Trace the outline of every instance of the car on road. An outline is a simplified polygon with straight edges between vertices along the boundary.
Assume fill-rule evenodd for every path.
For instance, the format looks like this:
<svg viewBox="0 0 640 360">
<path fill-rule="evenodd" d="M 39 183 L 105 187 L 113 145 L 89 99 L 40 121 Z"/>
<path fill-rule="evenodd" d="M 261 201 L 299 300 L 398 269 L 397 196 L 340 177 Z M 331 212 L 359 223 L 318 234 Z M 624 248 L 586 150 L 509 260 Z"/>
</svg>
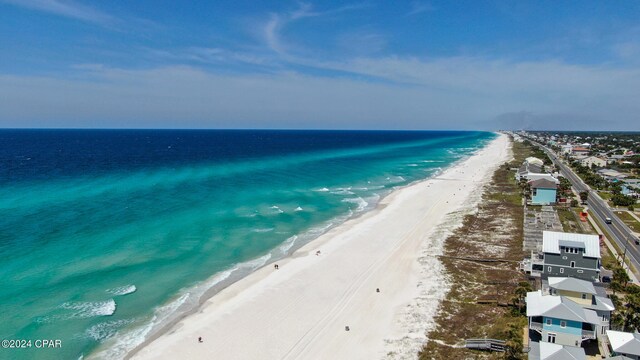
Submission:
<svg viewBox="0 0 640 360">
<path fill-rule="evenodd" d="M 636 237 L 635 236 L 634 241 L 636 245 L 640 245 L 640 238 Z"/>
<path fill-rule="evenodd" d="M 602 278 L 602 282 L 605 283 L 610 283 L 611 281 L 611 277 L 607 276 L 603 276 Z"/>
<path fill-rule="evenodd" d="M 612 219 L 608 217 L 606 218 L 605 219 L 605 223 L 608 224 L 612 224 Z"/>
</svg>

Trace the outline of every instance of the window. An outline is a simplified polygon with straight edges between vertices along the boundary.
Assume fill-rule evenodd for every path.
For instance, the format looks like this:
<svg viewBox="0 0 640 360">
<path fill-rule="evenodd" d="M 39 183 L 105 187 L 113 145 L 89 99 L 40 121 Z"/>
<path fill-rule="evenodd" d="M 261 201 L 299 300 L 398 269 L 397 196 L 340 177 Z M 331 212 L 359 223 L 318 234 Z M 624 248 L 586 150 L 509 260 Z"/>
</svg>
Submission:
<svg viewBox="0 0 640 360">
<path fill-rule="evenodd" d="M 577 273 L 583 273 L 583 270 L 577 270 Z"/>
<path fill-rule="evenodd" d="M 587 299 L 587 294 L 583 293 L 582 295 L 582 299 Z"/>
<path fill-rule="evenodd" d="M 582 252 L 582 249 L 570 247 L 566 247 L 565 250 L 566 253 L 578 254 L 578 253 Z"/>
<path fill-rule="evenodd" d="M 560 273 L 564 273 L 564 268 L 560 268 Z"/>
<path fill-rule="evenodd" d="M 548 272 L 551 272 L 552 271 L 552 267 L 550 265 L 548 268 Z"/>
<path fill-rule="evenodd" d="M 575 267 L 575 261 L 571 261 L 570 263 L 570 267 L 573 268 Z"/>
<path fill-rule="evenodd" d="M 552 320 L 549 318 L 547 318 L 546 321 L 546 325 L 550 325 L 552 324 Z"/>
<path fill-rule="evenodd" d="M 562 328 L 566 328 L 566 321 L 560 321 L 560 327 Z"/>
<path fill-rule="evenodd" d="M 548 333 L 548 335 L 547 342 L 551 343 L 555 343 L 556 338 L 556 334 L 552 333 Z"/>
</svg>

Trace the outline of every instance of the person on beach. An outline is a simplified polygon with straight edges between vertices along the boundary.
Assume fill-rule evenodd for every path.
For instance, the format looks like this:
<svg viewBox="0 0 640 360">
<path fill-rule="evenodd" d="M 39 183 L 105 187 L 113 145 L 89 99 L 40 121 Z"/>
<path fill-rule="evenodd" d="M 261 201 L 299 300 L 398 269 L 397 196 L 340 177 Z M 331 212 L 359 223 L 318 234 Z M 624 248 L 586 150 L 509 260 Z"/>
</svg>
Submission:
<svg viewBox="0 0 640 360">
<path fill-rule="evenodd" d="M 203 343 L 202 337 L 198 337 L 198 341 L 199 343 Z"/>
<path fill-rule="evenodd" d="M 318 256 L 322 253 L 321 252 L 319 249 L 316 253 L 316 256 Z"/>
<path fill-rule="evenodd" d="M 277 271 L 279 268 L 278 264 L 275 264 L 274 267 Z"/>
</svg>

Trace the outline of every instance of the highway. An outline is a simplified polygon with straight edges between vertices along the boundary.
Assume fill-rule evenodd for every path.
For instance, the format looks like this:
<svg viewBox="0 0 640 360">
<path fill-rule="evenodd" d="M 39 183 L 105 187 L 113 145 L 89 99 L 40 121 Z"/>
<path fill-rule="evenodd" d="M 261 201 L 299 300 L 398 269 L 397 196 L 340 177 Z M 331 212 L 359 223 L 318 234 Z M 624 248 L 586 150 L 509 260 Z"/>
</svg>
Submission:
<svg viewBox="0 0 640 360">
<path fill-rule="evenodd" d="M 589 194 L 587 201 L 590 216 L 595 216 L 606 229 L 616 243 L 621 250 L 627 249 L 626 256 L 630 261 L 636 270 L 635 274 L 638 276 L 637 270 L 640 270 L 640 251 L 639 246 L 635 244 L 635 236 L 628 226 L 621 221 L 610 209 L 606 203 L 586 184 L 574 173 L 572 169 L 555 156 L 555 154 L 547 147 L 539 143 L 529 139 L 533 143 L 539 146 L 560 169 L 561 174 L 567 178 L 577 192 L 587 191 Z M 605 224 L 605 218 L 612 218 L 612 224 Z"/>
</svg>

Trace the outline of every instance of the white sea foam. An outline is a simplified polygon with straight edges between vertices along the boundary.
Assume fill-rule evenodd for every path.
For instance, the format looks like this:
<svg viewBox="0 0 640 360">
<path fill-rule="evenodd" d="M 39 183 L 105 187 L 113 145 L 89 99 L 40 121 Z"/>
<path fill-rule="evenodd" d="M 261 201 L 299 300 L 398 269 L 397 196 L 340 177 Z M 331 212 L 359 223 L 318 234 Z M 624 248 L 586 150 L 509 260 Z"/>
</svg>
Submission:
<svg viewBox="0 0 640 360">
<path fill-rule="evenodd" d="M 228 270 L 219 273 L 207 280 L 191 288 L 184 290 L 180 296 L 166 305 L 156 308 L 152 318 L 145 325 L 124 331 L 117 332 L 117 336 L 111 336 L 109 340 L 113 343 L 106 343 L 107 347 L 94 355 L 99 359 L 107 359 L 122 358 L 129 352 L 139 345 L 143 343 L 146 338 L 159 329 L 165 324 L 172 321 L 189 309 L 193 308 L 198 305 L 199 299 L 204 295 L 206 291 L 229 278 L 231 274 L 239 270 L 246 272 L 251 272 L 265 265 L 273 255 L 267 254 L 258 258 L 239 264 Z"/>
<path fill-rule="evenodd" d="M 360 197 L 356 197 L 358 198 L 346 198 L 341 201 L 358 205 L 355 211 L 357 213 L 362 211 L 365 210 L 368 205 L 367 201 Z"/>
<path fill-rule="evenodd" d="M 420 165 L 413 163 L 412 163 L 411 164 L 407 164 L 408 167 L 416 167 Z"/>
<path fill-rule="evenodd" d="M 319 189 L 315 189 L 312 191 L 321 192 L 329 192 L 330 190 L 328 188 L 324 187 Z"/>
<path fill-rule="evenodd" d="M 116 310 L 116 304 L 113 298 L 105 301 L 91 302 L 67 302 L 60 305 L 60 309 L 71 310 L 75 311 L 68 318 L 85 318 L 99 316 L 109 316 L 114 314 Z"/>
<path fill-rule="evenodd" d="M 190 297 L 190 293 L 184 293 L 179 297 L 166 305 L 157 308 L 154 312 L 152 319 L 146 325 L 123 332 L 112 338 L 114 341 L 110 346 L 99 353 L 95 354 L 95 358 L 100 359 L 122 359 L 130 351 L 142 343 L 152 330 L 169 319 L 175 314 L 177 309 L 181 307 Z"/>
<path fill-rule="evenodd" d="M 295 208 L 294 211 L 303 211 L 303 208 L 299 206 Z"/>
<path fill-rule="evenodd" d="M 341 195 L 351 195 L 355 194 L 351 191 L 346 189 L 338 189 L 340 190 L 332 191 L 331 192 L 332 194 Z"/>
<path fill-rule="evenodd" d="M 258 233 L 263 233 L 270 232 L 274 230 L 274 228 L 256 228 L 258 229 L 253 229 L 250 231 Z"/>
<path fill-rule="evenodd" d="M 111 320 L 104 322 L 98 323 L 92 326 L 85 331 L 84 335 L 89 338 L 101 342 L 112 337 L 118 333 L 118 330 L 134 321 L 133 319 L 124 319 L 120 320 Z"/>
<path fill-rule="evenodd" d="M 254 270 L 259 268 L 266 264 L 266 262 L 270 259 L 272 255 L 269 253 L 258 258 L 242 263 L 237 266 L 240 268 L 248 268 Z"/>
<path fill-rule="evenodd" d="M 284 213 L 284 211 L 283 211 L 278 207 L 280 206 L 274 205 L 269 208 L 275 210 L 275 212 L 280 213 Z"/>
<path fill-rule="evenodd" d="M 296 235 L 294 235 L 285 240 L 279 248 L 282 253 L 283 254 L 287 254 L 287 253 L 292 247 L 295 243 L 295 242 L 298 238 L 298 236 Z"/>
<path fill-rule="evenodd" d="M 106 290 L 106 292 L 111 294 L 113 295 L 120 296 L 130 294 L 136 291 L 137 291 L 137 289 L 135 285 L 125 285 L 127 286 L 123 286 L 110 289 Z"/>
</svg>

